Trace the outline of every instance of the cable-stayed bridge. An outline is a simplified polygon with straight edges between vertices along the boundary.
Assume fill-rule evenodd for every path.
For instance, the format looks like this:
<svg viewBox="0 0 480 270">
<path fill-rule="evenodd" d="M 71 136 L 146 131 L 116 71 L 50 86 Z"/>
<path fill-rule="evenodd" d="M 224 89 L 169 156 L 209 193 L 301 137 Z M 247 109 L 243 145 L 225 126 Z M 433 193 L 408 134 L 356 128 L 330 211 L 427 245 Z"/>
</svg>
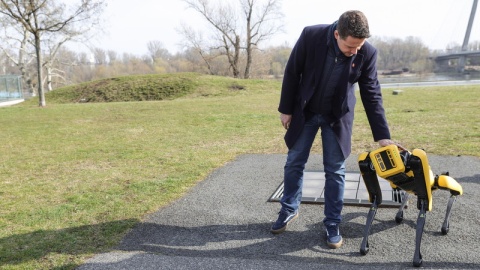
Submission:
<svg viewBox="0 0 480 270">
<path fill-rule="evenodd" d="M 468 45 L 478 3 L 478 0 L 474 0 L 465 36 L 462 47 L 460 51 L 445 53 L 447 54 L 440 54 L 432 58 L 435 60 L 438 71 L 450 71 L 454 69 L 458 72 L 468 72 L 468 68 L 466 69 L 470 64 L 480 65 L 480 49 L 476 47 L 476 50 L 468 50 Z"/>
</svg>

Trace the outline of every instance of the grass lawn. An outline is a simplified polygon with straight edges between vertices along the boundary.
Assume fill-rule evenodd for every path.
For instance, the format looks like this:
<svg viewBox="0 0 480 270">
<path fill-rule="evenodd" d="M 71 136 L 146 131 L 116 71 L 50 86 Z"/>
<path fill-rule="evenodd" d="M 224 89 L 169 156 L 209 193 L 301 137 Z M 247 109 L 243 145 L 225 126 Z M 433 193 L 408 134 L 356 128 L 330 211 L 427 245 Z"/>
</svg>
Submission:
<svg viewBox="0 0 480 270">
<path fill-rule="evenodd" d="M 99 90 L 103 85 L 96 82 L 97 87 L 83 87 L 83 97 L 74 94 L 79 90 L 60 89 L 47 94 L 47 108 L 39 108 L 35 99 L 16 106 L 0 108 L 1 125 L 0 164 L 0 269 L 73 269 L 95 253 L 107 251 L 117 244 L 129 229 L 146 215 L 178 198 L 215 169 L 238 156 L 247 153 L 286 153 L 283 138 L 284 131 L 280 124 L 277 108 L 281 83 L 275 81 L 243 80 L 194 74 L 176 75 L 177 79 L 168 78 L 169 84 L 182 87 L 174 99 L 150 100 L 151 90 L 143 88 L 148 101 L 71 103 L 72 100 L 84 100 L 87 89 Z M 480 86 L 455 86 L 448 87 L 408 88 L 400 95 L 392 95 L 390 89 L 384 89 L 384 101 L 393 139 L 410 149 L 421 148 L 432 154 L 480 156 Z M 353 143 L 353 155 L 376 148 L 361 105 L 358 98 Z M 163 81 L 154 75 L 155 84 L 142 76 L 144 83 L 153 87 Z M 137 84 L 122 82 L 128 89 L 136 89 Z M 123 97 L 139 97 L 131 94 L 122 94 Z M 118 92 L 123 89 L 108 87 Z M 313 150 L 319 153 L 319 146 Z"/>
</svg>

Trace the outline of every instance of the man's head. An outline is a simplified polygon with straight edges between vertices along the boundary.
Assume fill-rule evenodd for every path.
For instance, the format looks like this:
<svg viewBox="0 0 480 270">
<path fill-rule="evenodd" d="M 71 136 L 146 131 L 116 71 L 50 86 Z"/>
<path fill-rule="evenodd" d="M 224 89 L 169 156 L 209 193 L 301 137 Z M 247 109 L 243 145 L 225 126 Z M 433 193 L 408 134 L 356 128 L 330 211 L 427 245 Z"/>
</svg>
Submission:
<svg viewBox="0 0 480 270">
<path fill-rule="evenodd" d="M 349 36 L 360 39 L 365 39 L 370 37 L 369 27 L 367 17 L 360 11 L 356 10 L 352 10 L 344 13 L 340 16 L 338 21 L 337 30 L 341 38 L 345 39 Z"/>
<path fill-rule="evenodd" d="M 338 21 L 337 28 L 334 33 L 336 39 L 339 47 L 343 54 L 349 57 L 356 54 L 358 50 L 362 47 L 365 42 L 366 38 L 370 37 L 368 22 L 366 16 L 361 12 L 356 10 L 352 10 L 346 12 L 341 15 Z"/>
</svg>

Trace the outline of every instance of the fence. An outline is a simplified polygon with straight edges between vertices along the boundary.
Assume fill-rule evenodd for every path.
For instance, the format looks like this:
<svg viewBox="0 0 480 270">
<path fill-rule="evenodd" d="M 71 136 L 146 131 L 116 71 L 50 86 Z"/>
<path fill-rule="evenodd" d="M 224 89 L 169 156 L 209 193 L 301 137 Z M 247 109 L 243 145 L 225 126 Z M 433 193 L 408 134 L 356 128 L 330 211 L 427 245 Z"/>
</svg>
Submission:
<svg viewBox="0 0 480 270">
<path fill-rule="evenodd" d="M 13 75 L 3 75 L 5 76 L 0 76 L 0 102 L 18 99 L 23 99 L 23 92 L 21 82 L 21 76 Z"/>
</svg>

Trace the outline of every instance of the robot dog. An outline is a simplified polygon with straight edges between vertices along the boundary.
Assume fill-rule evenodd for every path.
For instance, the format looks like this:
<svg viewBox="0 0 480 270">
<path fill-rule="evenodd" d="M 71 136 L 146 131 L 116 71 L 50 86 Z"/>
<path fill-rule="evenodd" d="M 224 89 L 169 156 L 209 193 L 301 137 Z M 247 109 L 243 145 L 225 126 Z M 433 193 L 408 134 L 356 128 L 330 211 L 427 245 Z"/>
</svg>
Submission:
<svg viewBox="0 0 480 270">
<path fill-rule="evenodd" d="M 409 194 L 413 194 L 417 196 L 417 207 L 419 211 L 416 228 L 416 240 L 413 264 L 416 268 L 422 265 L 422 255 L 420 251 L 421 242 L 426 216 L 426 211 L 432 211 L 432 192 L 438 189 L 449 190 L 451 195 L 448 201 L 446 215 L 441 230 L 442 234 L 445 235 L 449 232 L 449 221 L 451 208 L 457 197 L 463 193 L 461 185 L 454 179 L 448 176 L 448 172 L 434 176 L 429 165 L 426 154 L 422 149 L 415 149 L 411 152 L 403 150 L 401 152 L 396 145 L 390 145 L 371 152 L 365 152 L 360 155 L 358 159 L 359 167 L 369 195 L 369 200 L 372 204 L 368 213 L 366 224 L 360 249 L 360 253 L 365 256 L 369 250 L 368 237 L 370 233 L 370 229 L 377 211 L 378 206 L 382 203 L 382 196 L 377 175 L 388 181 L 394 190 L 401 190 L 405 191 L 403 200 L 395 218 L 397 223 L 401 223 L 403 219 L 403 213 Z"/>
</svg>

